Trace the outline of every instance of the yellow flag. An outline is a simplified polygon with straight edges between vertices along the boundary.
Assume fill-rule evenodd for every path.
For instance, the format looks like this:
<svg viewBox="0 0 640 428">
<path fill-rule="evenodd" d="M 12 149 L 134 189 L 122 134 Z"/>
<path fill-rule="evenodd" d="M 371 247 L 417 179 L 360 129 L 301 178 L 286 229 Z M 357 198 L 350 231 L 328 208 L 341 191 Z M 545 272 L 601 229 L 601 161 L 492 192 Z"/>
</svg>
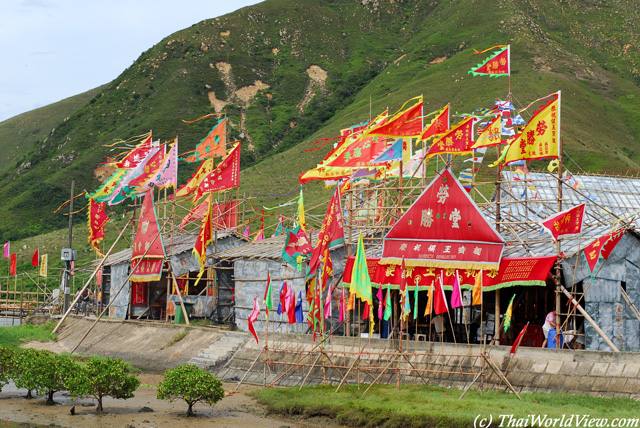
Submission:
<svg viewBox="0 0 640 428">
<path fill-rule="evenodd" d="M 505 164 L 519 160 L 529 160 L 547 158 L 558 158 L 558 147 L 560 131 L 560 91 L 554 95 L 546 105 L 536 112 L 524 129 L 510 144 L 507 150 L 504 160 Z"/>
<path fill-rule="evenodd" d="M 471 147 L 472 149 L 476 149 L 491 146 L 499 145 L 501 142 L 501 116 L 494 117 L 494 119 L 484 130 L 478 137 Z"/>
<path fill-rule="evenodd" d="M 552 173 L 559 167 L 559 160 L 557 159 L 552 159 L 547 167 L 548 171 Z"/>
<path fill-rule="evenodd" d="M 40 265 L 39 276 L 44 277 L 48 276 L 47 275 L 48 261 L 48 256 L 47 254 L 43 254 L 40 258 Z"/>
<path fill-rule="evenodd" d="M 482 305 L 482 290 L 483 274 L 483 270 L 480 270 L 477 274 L 475 278 L 475 282 L 472 293 L 472 305 Z"/>
<path fill-rule="evenodd" d="M 424 314 L 426 316 L 431 315 L 432 311 L 433 301 L 433 289 L 434 287 L 433 282 L 429 287 L 427 305 Z"/>
</svg>

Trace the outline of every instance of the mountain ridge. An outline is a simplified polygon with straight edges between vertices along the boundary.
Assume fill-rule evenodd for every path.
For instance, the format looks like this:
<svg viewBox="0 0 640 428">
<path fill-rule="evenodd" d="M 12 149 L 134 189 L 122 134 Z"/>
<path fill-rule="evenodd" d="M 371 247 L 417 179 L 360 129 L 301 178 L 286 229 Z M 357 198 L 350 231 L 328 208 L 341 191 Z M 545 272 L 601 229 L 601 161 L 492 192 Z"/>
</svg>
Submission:
<svg viewBox="0 0 640 428">
<path fill-rule="evenodd" d="M 572 160 L 567 162 L 569 169 L 640 170 L 640 112 L 634 100 L 639 97 L 638 38 L 633 29 L 640 21 L 631 1 L 476 0 L 472 1 L 314 1 L 268 0 L 221 17 L 208 19 L 168 36 L 149 49 L 112 82 L 101 87 L 90 99 L 60 120 L 53 135 L 43 141 L 41 136 L 19 143 L 30 147 L 28 152 L 0 170 L 0 197 L 7 202 L 1 208 L 0 240 L 14 240 L 65 227 L 67 218 L 50 212 L 68 198 L 70 181 L 76 179 L 76 188 L 92 191 L 100 184 L 92 173 L 111 151 L 106 146 L 115 140 L 150 131 L 164 142 L 179 134 L 181 153 L 193 148 L 213 124 L 205 120 L 187 126 L 182 121 L 225 109 L 230 119 L 230 140 L 243 140 L 241 187 L 243 193 L 285 194 L 298 187 L 297 176 L 317 163 L 331 146 L 305 153 L 313 141 L 338 135 L 339 129 L 366 120 L 387 107 L 394 112 L 408 99 L 424 93 L 426 113 L 451 102 L 453 111 L 470 113 L 475 107 L 490 107 L 495 99 L 508 96 L 507 78 L 473 77 L 466 72 L 489 54 L 473 55 L 473 51 L 508 43 L 512 46 L 511 90 L 514 103 L 518 109 L 536 99 L 562 89 L 562 137 Z M 305 186 L 305 197 L 312 203 L 321 202 L 328 194 L 319 183 Z M 194 172 L 194 165 L 180 164 L 180 184 Z M 258 198 L 256 205 L 273 203 L 272 199 Z"/>
</svg>

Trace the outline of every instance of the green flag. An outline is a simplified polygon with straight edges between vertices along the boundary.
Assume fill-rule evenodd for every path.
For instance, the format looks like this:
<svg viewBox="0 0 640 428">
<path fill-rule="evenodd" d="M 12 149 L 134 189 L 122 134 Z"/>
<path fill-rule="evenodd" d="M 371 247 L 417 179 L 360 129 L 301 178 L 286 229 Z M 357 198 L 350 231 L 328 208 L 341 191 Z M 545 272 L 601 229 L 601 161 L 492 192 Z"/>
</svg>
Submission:
<svg viewBox="0 0 640 428">
<path fill-rule="evenodd" d="M 383 316 L 384 320 L 387 321 L 389 320 L 392 314 L 392 307 L 391 296 L 390 294 L 391 290 L 387 289 L 386 297 L 385 302 L 385 308 Z"/>
<path fill-rule="evenodd" d="M 416 288 L 414 292 L 414 320 L 416 320 L 418 315 L 418 288 L 416 284 Z"/>
<path fill-rule="evenodd" d="M 373 326 L 374 322 L 373 317 L 372 286 L 368 270 L 362 236 L 361 232 L 358 239 L 358 244 L 357 251 L 353 267 L 350 288 L 350 294 L 356 294 L 354 295 L 367 303 L 370 311 L 370 317 L 371 331 L 373 331 Z"/>
<path fill-rule="evenodd" d="M 264 301 L 267 317 L 269 312 L 272 309 L 273 305 L 271 295 L 272 289 L 270 276 L 270 272 L 268 272 L 267 283 L 264 297 Z"/>
<path fill-rule="evenodd" d="M 503 325 L 504 325 L 504 332 L 506 333 L 511 324 L 512 313 L 512 309 L 513 301 L 515 297 L 515 293 L 511 299 L 506 312 Z"/>
</svg>

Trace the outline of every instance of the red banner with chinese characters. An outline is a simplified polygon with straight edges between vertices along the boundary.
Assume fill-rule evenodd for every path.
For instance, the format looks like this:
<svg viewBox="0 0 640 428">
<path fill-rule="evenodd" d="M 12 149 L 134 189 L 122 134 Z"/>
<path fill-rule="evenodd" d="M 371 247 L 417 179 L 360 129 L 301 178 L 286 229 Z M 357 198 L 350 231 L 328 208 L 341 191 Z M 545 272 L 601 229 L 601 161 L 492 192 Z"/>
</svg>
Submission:
<svg viewBox="0 0 640 428">
<path fill-rule="evenodd" d="M 369 135 L 364 135 L 352 143 L 336 158 L 326 163 L 325 167 L 355 168 L 371 166 L 370 162 L 389 146 L 390 140 L 386 137 L 380 137 Z"/>
<path fill-rule="evenodd" d="M 115 166 L 120 169 L 126 169 L 135 168 L 140 162 L 146 158 L 151 151 L 152 147 L 152 137 L 150 132 L 149 135 L 144 141 L 128 152 L 122 160 L 118 162 L 116 162 Z"/>
<path fill-rule="evenodd" d="M 148 283 L 144 282 L 132 282 L 132 305 L 142 305 L 147 306 L 147 291 Z"/>
<path fill-rule="evenodd" d="M 496 269 L 499 264 L 504 245 L 502 238 L 488 222 L 468 194 L 449 169 L 444 169 L 431 183 L 385 236 L 383 244 L 383 264 L 399 264 L 403 258 L 408 266 L 419 266 L 470 269 Z"/>
<path fill-rule="evenodd" d="M 542 225 L 543 229 L 550 233 L 554 240 L 556 241 L 561 238 L 565 238 L 577 236 L 581 233 L 583 223 L 585 204 L 580 205 L 572 208 L 555 215 L 548 217 L 542 221 Z"/>
<path fill-rule="evenodd" d="M 237 227 L 237 201 L 233 200 L 225 203 L 212 203 L 212 222 L 213 230 L 225 230 Z M 181 232 L 186 225 L 196 221 L 200 222 L 206 214 L 209 203 L 209 198 L 207 198 L 195 208 L 188 213 L 182 220 L 179 225 Z"/>
<path fill-rule="evenodd" d="M 411 107 L 397 114 L 388 121 L 387 123 L 372 129 L 369 131 L 371 135 L 380 135 L 396 137 L 413 137 L 419 135 L 422 130 L 423 100 L 421 96 L 420 96 L 417 103 Z"/>
<path fill-rule="evenodd" d="M 98 245 L 104 238 L 104 225 L 111 219 L 106 215 L 105 210 L 106 203 L 98 203 L 91 198 L 88 212 L 89 234 L 88 239 L 91 247 L 102 257 L 104 256 L 100 250 Z"/>
<path fill-rule="evenodd" d="M 511 286 L 545 286 L 547 278 L 556 261 L 556 256 L 545 257 L 503 258 L 497 270 L 483 270 L 483 292 Z M 405 266 L 407 286 L 413 290 L 417 285 L 419 289 L 428 288 L 438 277 L 442 271 L 445 289 L 451 290 L 453 286 L 455 272 L 458 272 L 460 283 L 463 288 L 472 289 L 475 283 L 475 279 L 481 270 L 469 269 L 440 268 L 416 266 Z M 380 264 L 381 258 L 367 258 L 367 266 L 372 283 L 376 286 L 382 286 L 386 288 L 399 289 L 402 277 L 402 271 L 400 265 L 386 265 Z M 348 258 L 345 268 L 343 284 L 349 284 L 355 256 Z"/>
<path fill-rule="evenodd" d="M 626 231 L 626 229 L 623 229 L 611 232 L 596 239 L 584 249 L 585 258 L 592 274 L 593 274 L 596 266 L 601 257 L 606 260 L 610 255 L 613 250 Z"/>
<path fill-rule="evenodd" d="M 427 154 L 427 159 L 438 154 L 463 154 L 472 152 L 471 147 L 473 143 L 473 127 L 477 119 L 474 117 L 468 117 L 447 132 L 439 138 L 434 140 Z"/>
<path fill-rule="evenodd" d="M 342 217 L 339 188 L 337 186 L 329 204 L 324 221 L 318 236 L 318 240 L 308 264 L 310 275 L 315 275 L 315 272 L 320 265 L 321 259 L 326 249 L 344 243 L 344 231 Z"/>
<path fill-rule="evenodd" d="M 241 144 L 239 142 L 214 170 L 203 179 L 198 188 L 196 199 L 197 200 L 207 193 L 217 192 L 240 186 L 239 185 L 240 159 Z"/>
<path fill-rule="evenodd" d="M 153 194 L 151 190 L 148 190 L 145 195 L 138 221 L 138 227 L 132 251 L 132 265 L 133 271 L 130 278 L 130 282 L 139 282 L 158 281 L 161 277 L 165 254 L 163 242 L 159 227 L 155 210 L 153 203 Z"/>
<path fill-rule="evenodd" d="M 447 104 L 443 109 L 439 111 L 434 119 L 428 124 L 426 124 L 423 132 L 421 136 L 421 140 L 425 140 L 431 137 L 439 135 L 446 132 L 450 126 L 450 104 Z"/>
</svg>

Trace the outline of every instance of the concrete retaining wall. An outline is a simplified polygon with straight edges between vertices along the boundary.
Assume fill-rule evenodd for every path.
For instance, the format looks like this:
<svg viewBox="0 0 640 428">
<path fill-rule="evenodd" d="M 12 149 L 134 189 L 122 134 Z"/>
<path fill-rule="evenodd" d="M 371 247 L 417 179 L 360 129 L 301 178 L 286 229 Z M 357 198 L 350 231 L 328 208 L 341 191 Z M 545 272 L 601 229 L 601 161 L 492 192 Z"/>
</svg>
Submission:
<svg viewBox="0 0 640 428">
<path fill-rule="evenodd" d="M 518 392 L 544 392 L 555 391 L 595 395 L 640 398 L 640 357 L 635 353 L 623 353 L 523 348 L 519 349 L 508 370 L 507 377 Z M 479 387 L 482 382 L 485 388 L 506 388 L 481 357 L 481 346 L 406 342 L 402 346 L 408 359 L 418 370 L 429 370 L 421 375 L 431 384 L 462 388 L 469 384 L 485 364 L 485 376 L 480 378 L 473 386 Z M 291 386 L 300 385 L 307 374 L 306 384 L 322 384 L 326 375 L 326 382 L 337 385 L 356 359 L 359 349 L 365 349 L 358 365 L 367 369 L 359 374 L 361 383 L 370 383 L 394 357 L 394 347 L 399 343 L 387 340 L 365 339 L 334 337 L 325 346 L 327 365 L 329 357 L 340 369 L 328 368 L 323 372 L 319 359 L 309 375 L 311 366 L 319 353 L 304 358 L 300 363 L 306 365 L 295 369 L 278 381 L 278 385 Z M 303 338 L 284 335 L 280 337 L 269 334 L 270 359 L 293 363 L 297 362 L 302 354 L 316 345 L 309 335 Z M 253 340 L 248 341 L 225 366 L 216 370 L 216 375 L 222 379 L 233 380 L 241 379 L 264 346 L 265 337 L 261 336 L 259 345 Z M 509 364 L 510 347 L 494 346 L 490 351 L 490 358 L 504 372 Z M 401 362 L 401 382 L 406 383 L 422 382 L 421 378 L 412 370 L 408 361 L 403 358 Z M 246 379 L 247 382 L 262 384 L 264 380 L 264 357 L 260 356 L 259 361 Z M 292 365 L 271 364 L 267 369 L 266 383 L 270 384 Z M 397 379 L 397 360 L 382 378 L 382 383 L 395 383 Z M 358 375 L 356 369 L 348 377 L 349 384 L 356 384 Z M 286 354 L 276 349 L 285 347 L 297 348 L 297 352 Z"/>
</svg>

